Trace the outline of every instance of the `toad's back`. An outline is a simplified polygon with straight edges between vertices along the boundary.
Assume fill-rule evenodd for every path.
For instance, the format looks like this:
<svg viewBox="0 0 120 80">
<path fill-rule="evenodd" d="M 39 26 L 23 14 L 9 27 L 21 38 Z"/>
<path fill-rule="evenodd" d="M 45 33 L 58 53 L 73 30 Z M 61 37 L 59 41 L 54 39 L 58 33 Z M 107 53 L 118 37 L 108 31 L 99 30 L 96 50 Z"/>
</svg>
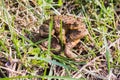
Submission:
<svg viewBox="0 0 120 80">
<path fill-rule="evenodd" d="M 76 22 L 76 18 L 74 16 L 64 15 L 60 15 L 58 16 L 54 16 L 54 21 L 61 21 L 65 24 L 74 24 Z"/>
</svg>

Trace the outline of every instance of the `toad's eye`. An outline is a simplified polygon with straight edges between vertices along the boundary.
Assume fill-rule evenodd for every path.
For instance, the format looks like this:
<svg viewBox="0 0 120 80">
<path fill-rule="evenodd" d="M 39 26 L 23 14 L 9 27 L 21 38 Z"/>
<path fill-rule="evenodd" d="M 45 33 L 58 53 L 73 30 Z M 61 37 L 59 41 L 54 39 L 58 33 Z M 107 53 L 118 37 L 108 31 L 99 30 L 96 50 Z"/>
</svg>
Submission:
<svg viewBox="0 0 120 80">
<path fill-rule="evenodd" d="M 75 23 L 71 24 L 72 28 L 73 26 L 75 30 L 76 28 L 79 29 L 77 28 L 78 26 L 77 22 L 73 22 Z"/>
</svg>

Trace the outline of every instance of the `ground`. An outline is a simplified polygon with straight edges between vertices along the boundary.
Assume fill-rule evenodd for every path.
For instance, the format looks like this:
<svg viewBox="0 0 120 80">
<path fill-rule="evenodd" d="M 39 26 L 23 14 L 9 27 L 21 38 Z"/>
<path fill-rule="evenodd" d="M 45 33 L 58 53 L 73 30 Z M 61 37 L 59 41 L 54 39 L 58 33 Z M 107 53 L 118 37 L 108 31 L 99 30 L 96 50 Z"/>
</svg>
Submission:
<svg viewBox="0 0 120 80">
<path fill-rule="evenodd" d="M 15 80 L 19 79 L 28 80 L 51 80 L 49 79 L 56 80 L 112 80 L 120 80 L 120 0 L 1 0 L 0 3 L 0 80 L 10 80 L 15 79 Z M 79 40 L 79 42 L 73 47 L 67 50 L 71 50 L 74 54 L 78 55 L 79 61 L 72 59 L 64 54 L 65 47 L 65 43 L 62 43 L 61 37 L 53 36 L 52 31 L 54 28 L 54 19 L 52 22 L 52 17 L 58 15 L 71 15 L 77 18 L 78 16 L 82 20 L 90 36 L 85 36 Z M 40 32 L 40 26 L 44 24 L 44 22 L 49 19 L 51 19 L 48 24 L 49 26 L 48 30 L 46 29 L 48 33 L 47 37 L 41 37 Z M 72 31 L 65 34 L 65 40 L 69 41 L 69 35 L 75 31 Z M 61 49 L 55 52 L 58 54 L 54 53 L 52 46 L 57 46 Z M 60 25 L 60 26 L 67 22 L 64 20 Z M 67 24 L 70 22 L 68 20 Z M 71 21 L 70 25 L 73 23 Z"/>
</svg>

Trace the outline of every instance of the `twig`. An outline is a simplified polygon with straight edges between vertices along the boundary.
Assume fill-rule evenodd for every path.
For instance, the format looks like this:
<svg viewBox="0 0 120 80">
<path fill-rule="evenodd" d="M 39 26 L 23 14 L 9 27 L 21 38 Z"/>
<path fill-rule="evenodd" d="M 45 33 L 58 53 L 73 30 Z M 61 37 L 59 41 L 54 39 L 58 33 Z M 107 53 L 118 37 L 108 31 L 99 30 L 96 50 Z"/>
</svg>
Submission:
<svg viewBox="0 0 120 80">
<path fill-rule="evenodd" d="M 11 72 L 22 75 L 22 73 L 20 72 L 15 71 L 9 68 L 5 68 L 7 67 L 0 66 L 0 68 L 4 69 Z"/>
<path fill-rule="evenodd" d="M 83 70 L 90 74 L 98 78 L 105 80 L 107 80 L 107 78 L 103 76 L 96 74 L 86 69 Z"/>
<path fill-rule="evenodd" d="M 85 65 L 74 75 L 73 74 L 73 78 L 75 78 L 79 75 L 81 71 L 87 67 L 89 65 L 94 62 L 98 59 L 104 55 L 100 55 L 102 56 L 99 56 L 95 58 L 91 61 Z"/>
</svg>

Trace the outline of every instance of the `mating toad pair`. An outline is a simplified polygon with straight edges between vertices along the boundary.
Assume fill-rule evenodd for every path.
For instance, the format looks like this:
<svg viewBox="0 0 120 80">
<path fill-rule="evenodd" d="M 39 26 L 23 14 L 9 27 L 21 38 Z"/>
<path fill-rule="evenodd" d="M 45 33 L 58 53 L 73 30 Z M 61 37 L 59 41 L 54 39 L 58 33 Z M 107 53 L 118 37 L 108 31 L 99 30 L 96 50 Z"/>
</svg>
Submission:
<svg viewBox="0 0 120 80">
<path fill-rule="evenodd" d="M 54 42 L 50 44 L 56 47 L 53 48 L 57 48 L 57 46 L 58 44 L 59 50 L 60 52 L 61 48 L 61 44 L 59 42 L 63 42 L 61 43 L 63 44 L 65 48 L 64 49 L 64 54 L 71 59 L 73 59 L 77 61 L 79 61 L 79 57 L 78 59 L 77 54 L 73 53 L 72 50 L 79 42 L 81 38 L 82 38 L 88 34 L 88 32 L 85 25 L 80 18 L 74 17 L 75 16 L 65 15 L 56 15 L 58 16 L 53 16 L 52 19 L 49 19 L 43 22 L 44 23 L 40 26 L 39 31 L 41 37 L 48 37 L 49 33 L 49 27 L 50 27 L 49 25 L 51 20 L 53 20 L 53 28 L 51 32 L 53 38 L 54 36 L 59 40 L 55 40 L 58 41 L 58 43 L 56 44 L 54 44 Z"/>
</svg>

